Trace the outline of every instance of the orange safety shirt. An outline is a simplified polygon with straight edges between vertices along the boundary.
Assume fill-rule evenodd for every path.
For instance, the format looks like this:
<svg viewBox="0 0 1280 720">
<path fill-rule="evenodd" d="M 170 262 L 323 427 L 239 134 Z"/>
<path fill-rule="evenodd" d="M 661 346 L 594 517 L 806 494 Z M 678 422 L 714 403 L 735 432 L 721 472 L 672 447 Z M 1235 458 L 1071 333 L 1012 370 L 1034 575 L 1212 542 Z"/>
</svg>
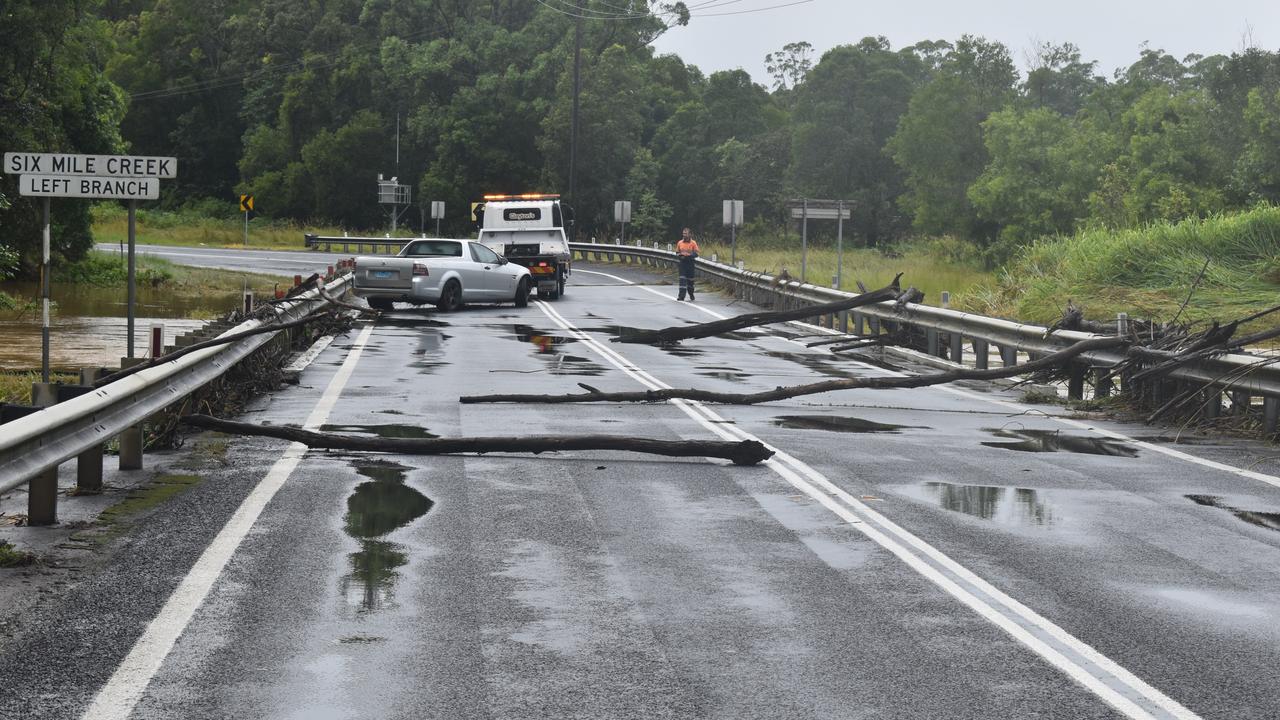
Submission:
<svg viewBox="0 0 1280 720">
<path fill-rule="evenodd" d="M 677 254 L 682 255 L 686 255 L 694 253 L 700 253 L 699 247 L 696 241 L 691 239 L 687 240 L 681 239 L 676 245 Z"/>
</svg>

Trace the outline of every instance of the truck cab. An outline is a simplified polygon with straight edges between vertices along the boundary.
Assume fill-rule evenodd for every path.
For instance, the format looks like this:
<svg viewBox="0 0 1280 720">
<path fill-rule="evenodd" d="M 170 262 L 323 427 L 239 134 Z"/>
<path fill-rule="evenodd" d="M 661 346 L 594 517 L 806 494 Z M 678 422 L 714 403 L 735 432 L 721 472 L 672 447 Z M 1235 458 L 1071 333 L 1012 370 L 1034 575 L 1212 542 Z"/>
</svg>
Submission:
<svg viewBox="0 0 1280 720">
<path fill-rule="evenodd" d="M 480 226 L 478 241 L 511 262 L 528 268 L 539 297 L 554 300 L 562 296 L 571 270 L 571 256 L 565 229 L 572 221 L 572 211 L 561 205 L 558 194 L 524 194 L 520 195 L 486 195 L 483 202 L 477 204 L 474 214 Z"/>
</svg>

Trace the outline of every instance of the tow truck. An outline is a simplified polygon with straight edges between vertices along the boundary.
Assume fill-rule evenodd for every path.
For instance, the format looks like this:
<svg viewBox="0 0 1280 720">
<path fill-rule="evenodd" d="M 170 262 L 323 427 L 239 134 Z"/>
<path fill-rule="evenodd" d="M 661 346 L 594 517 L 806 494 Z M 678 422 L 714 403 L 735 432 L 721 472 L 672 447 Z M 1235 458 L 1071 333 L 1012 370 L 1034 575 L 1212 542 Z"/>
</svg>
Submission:
<svg viewBox="0 0 1280 720">
<path fill-rule="evenodd" d="M 487 194 L 473 209 L 473 217 L 480 225 L 478 241 L 511 262 L 528 268 L 535 288 L 540 298 L 555 300 L 564 295 L 566 282 L 571 272 L 571 255 L 564 227 L 573 223 L 571 208 L 562 207 L 559 194 L 526 193 L 513 195 L 501 194 Z"/>
</svg>

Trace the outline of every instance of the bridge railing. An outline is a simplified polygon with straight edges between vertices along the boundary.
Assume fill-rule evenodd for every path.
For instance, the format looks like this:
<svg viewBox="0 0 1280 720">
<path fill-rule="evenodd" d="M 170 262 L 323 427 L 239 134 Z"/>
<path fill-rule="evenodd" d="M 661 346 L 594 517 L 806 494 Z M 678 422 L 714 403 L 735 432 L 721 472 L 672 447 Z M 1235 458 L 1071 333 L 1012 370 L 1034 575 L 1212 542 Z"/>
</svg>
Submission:
<svg viewBox="0 0 1280 720">
<path fill-rule="evenodd" d="M 1098 336 L 1090 333 L 1059 330 L 1049 335 L 1046 327 L 920 304 L 908 304 L 901 312 L 891 301 L 847 311 L 813 317 L 813 325 L 858 335 L 877 335 L 885 331 L 909 333 L 921 339 L 922 350 L 929 355 L 961 364 L 970 353 L 977 368 L 987 368 L 993 350 L 1003 365 L 1017 364 L 1020 353 L 1033 357 L 1052 353 L 1080 340 Z M 1225 411 L 1244 416 L 1254 416 L 1266 435 L 1275 435 L 1280 412 L 1280 361 L 1273 357 L 1244 354 L 1226 354 L 1183 365 L 1162 377 L 1136 382 L 1120 377 L 1120 390 L 1150 407 L 1157 407 L 1194 388 L 1204 388 L 1193 404 L 1198 414 L 1211 418 Z M 851 298 L 851 293 L 775 277 L 713 261 L 704 256 L 696 260 L 700 275 L 749 303 L 778 309 L 793 309 Z M 678 261 L 674 252 L 656 247 L 571 243 L 571 249 L 578 258 L 660 267 L 674 272 Z M 1093 375 L 1095 397 L 1106 397 L 1116 388 L 1110 372 L 1125 357 L 1119 352 L 1092 352 L 1083 354 L 1072 364 L 1068 390 L 1071 398 L 1082 398 L 1086 380 Z M 1224 395 L 1230 398 L 1229 410 L 1224 409 Z M 1262 398 L 1261 408 L 1252 400 Z"/>
<path fill-rule="evenodd" d="M 3 424 L 0 428 L 0 492 L 6 492 L 56 469 L 60 464 L 118 436 L 213 381 L 272 340 L 278 333 L 264 332 L 228 344 L 204 348 L 172 361 L 160 363 L 76 397 Z M 285 322 L 306 317 L 324 303 L 317 288 L 299 294 L 295 299 L 276 304 L 274 322 Z M 326 291 L 335 295 L 345 294 L 352 277 L 346 273 L 327 283 Z M 262 320 L 250 319 L 226 331 L 223 335 L 238 333 L 261 326 Z"/>
</svg>

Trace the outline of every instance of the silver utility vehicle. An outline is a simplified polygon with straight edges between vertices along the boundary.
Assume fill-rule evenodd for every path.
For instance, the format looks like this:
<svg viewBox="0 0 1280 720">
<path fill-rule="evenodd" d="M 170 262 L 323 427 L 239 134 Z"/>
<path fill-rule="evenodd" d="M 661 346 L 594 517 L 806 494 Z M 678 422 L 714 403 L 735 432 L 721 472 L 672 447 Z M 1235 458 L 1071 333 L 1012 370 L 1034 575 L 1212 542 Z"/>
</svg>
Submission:
<svg viewBox="0 0 1280 720">
<path fill-rule="evenodd" d="M 519 307 L 526 306 L 533 286 L 529 269 L 508 261 L 480 242 L 462 239 L 411 239 L 396 256 L 361 256 L 356 258 L 353 285 L 355 295 L 365 299 L 373 309 L 390 310 L 395 301 L 418 305 L 432 303 L 444 311 L 452 311 L 467 303 L 490 303 L 513 302 Z"/>
</svg>

